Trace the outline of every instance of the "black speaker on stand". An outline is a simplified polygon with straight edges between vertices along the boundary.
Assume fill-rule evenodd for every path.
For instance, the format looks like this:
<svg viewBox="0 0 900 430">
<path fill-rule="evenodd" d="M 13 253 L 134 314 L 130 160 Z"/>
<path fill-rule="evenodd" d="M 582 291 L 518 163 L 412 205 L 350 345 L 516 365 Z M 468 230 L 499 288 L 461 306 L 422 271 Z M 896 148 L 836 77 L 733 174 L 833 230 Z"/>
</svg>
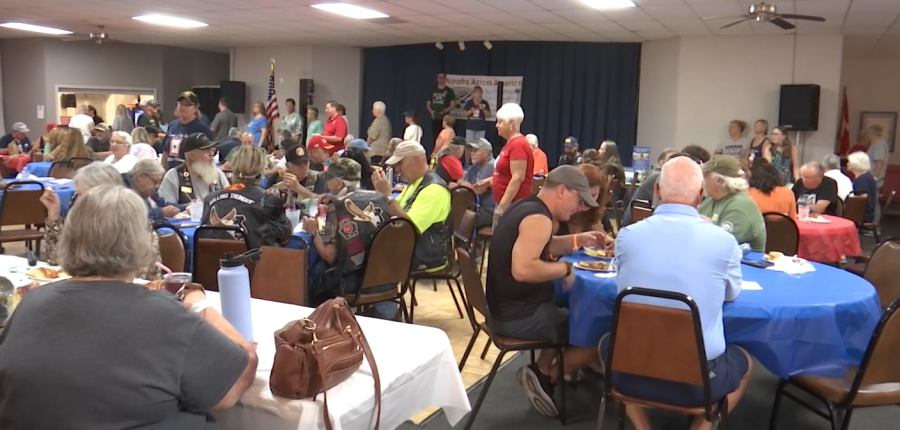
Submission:
<svg viewBox="0 0 900 430">
<path fill-rule="evenodd" d="M 800 85 L 781 85 L 780 92 L 779 125 L 788 126 L 791 130 L 800 131 L 815 131 L 818 129 L 820 94 L 820 86 L 813 84 L 804 84 Z"/>
<path fill-rule="evenodd" d="M 215 87 L 196 87 L 191 90 L 197 95 L 200 106 L 200 111 L 208 117 L 212 122 L 212 120 L 218 112 L 218 101 L 220 97 L 220 89 Z"/>
<path fill-rule="evenodd" d="M 245 113 L 247 108 L 246 97 L 246 83 L 241 81 L 222 81 L 220 84 L 220 97 L 226 98 L 229 104 L 229 109 L 235 113 Z"/>
</svg>

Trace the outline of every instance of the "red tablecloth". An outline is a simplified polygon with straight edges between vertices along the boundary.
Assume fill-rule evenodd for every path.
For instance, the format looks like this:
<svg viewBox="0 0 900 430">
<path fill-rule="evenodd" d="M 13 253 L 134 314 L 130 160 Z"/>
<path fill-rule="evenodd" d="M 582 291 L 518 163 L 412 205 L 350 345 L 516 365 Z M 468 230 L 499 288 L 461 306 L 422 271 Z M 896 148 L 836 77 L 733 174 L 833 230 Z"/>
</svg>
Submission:
<svg viewBox="0 0 900 430">
<path fill-rule="evenodd" d="M 20 154 L 15 156 L 3 155 L 2 158 L 3 162 L 4 162 L 9 170 L 13 173 L 20 173 L 24 166 L 30 162 L 31 158 L 30 154 Z"/>
<path fill-rule="evenodd" d="M 805 259 L 820 262 L 840 262 L 841 256 L 855 256 L 860 254 L 861 250 L 857 228 L 853 222 L 844 218 L 828 215 L 820 215 L 831 222 L 828 223 L 805 222 L 801 221 L 797 222 L 800 234 L 798 256 Z"/>
</svg>

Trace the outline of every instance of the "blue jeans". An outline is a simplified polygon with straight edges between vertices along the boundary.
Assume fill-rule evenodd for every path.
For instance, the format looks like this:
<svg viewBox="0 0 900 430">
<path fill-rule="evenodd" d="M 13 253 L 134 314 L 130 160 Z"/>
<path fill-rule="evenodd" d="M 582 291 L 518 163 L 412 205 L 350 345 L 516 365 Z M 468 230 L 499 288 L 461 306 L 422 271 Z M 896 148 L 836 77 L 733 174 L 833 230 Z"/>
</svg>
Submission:
<svg viewBox="0 0 900 430">
<path fill-rule="evenodd" d="M 372 304 L 367 312 L 363 313 L 363 315 L 376 318 L 388 320 L 394 320 L 398 309 L 398 304 L 389 301 Z M 341 286 L 344 294 L 353 294 L 358 291 L 361 283 L 361 276 L 358 271 L 342 277 Z M 397 286 L 388 284 L 369 288 L 366 291 L 370 293 L 375 293 L 389 291 L 397 288 Z"/>
<path fill-rule="evenodd" d="M 354 294 L 358 291 L 361 284 L 361 270 L 348 274 L 342 275 L 337 272 L 338 268 L 329 268 L 323 261 L 319 261 L 310 272 L 310 283 L 307 293 L 308 306 L 315 307 L 330 298 L 348 294 Z M 391 302 L 381 302 L 370 306 L 369 310 L 364 315 L 381 319 L 394 320 L 398 308 L 398 304 Z M 398 287 L 395 285 L 383 285 L 367 289 L 367 292 L 374 293 L 387 291 Z"/>
</svg>

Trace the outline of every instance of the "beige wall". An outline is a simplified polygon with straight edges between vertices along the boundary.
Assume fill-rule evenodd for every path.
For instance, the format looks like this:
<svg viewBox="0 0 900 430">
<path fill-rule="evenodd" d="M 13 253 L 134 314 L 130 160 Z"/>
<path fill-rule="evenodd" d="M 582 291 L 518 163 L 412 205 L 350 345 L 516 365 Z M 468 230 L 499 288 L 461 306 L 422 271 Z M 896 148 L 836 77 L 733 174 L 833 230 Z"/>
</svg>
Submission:
<svg viewBox="0 0 900 430">
<path fill-rule="evenodd" d="M 842 72 L 842 84 L 847 88 L 851 142 L 855 140 L 859 128 L 860 113 L 864 111 L 877 111 L 900 112 L 900 60 L 880 60 L 847 58 L 843 63 Z M 892 164 L 900 164 L 900 152 L 896 148 L 889 159 Z M 895 136 L 895 142 L 899 138 Z"/>
</svg>

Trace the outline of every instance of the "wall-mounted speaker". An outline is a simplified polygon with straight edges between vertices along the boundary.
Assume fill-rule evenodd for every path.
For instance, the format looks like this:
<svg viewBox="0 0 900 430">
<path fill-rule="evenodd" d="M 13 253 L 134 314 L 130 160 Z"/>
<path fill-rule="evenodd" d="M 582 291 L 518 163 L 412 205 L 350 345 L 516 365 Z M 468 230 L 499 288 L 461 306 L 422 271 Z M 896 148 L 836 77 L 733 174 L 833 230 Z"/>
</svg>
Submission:
<svg viewBox="0 0 900 430">
<path fill-rule="evenodd" d="M 310 106 L 314 104 L 315 85 L 313 79 L 300 79 L 299 94 L 299 99 L 298 103 L 303 105 Z"/>
<path fill-rule="evenodd" d="M 780 91 L 779 125 L 789 126 L 790 129 L 801 131 L 814 131 L 818 129 L 820 94 L 820 86 L 813 84 L 806 84 L 802 85 L 782 85 Z"/>
<path fill-rule="evenodd" d="M 76 95 L 74 94 L 62 94 L 60 97 L 60 102 L 63 108 L 76 108 L 77 104 Z"/>
<path fill-rule="evenodd" d="M 241 81 L 222 81 L 220 84 L 220 97 L 225 98 L 228 102 L 230 110 L 235 113 L 245 113 L 247 108 L 246 97 L 246 83 Z"/>
</svg>

